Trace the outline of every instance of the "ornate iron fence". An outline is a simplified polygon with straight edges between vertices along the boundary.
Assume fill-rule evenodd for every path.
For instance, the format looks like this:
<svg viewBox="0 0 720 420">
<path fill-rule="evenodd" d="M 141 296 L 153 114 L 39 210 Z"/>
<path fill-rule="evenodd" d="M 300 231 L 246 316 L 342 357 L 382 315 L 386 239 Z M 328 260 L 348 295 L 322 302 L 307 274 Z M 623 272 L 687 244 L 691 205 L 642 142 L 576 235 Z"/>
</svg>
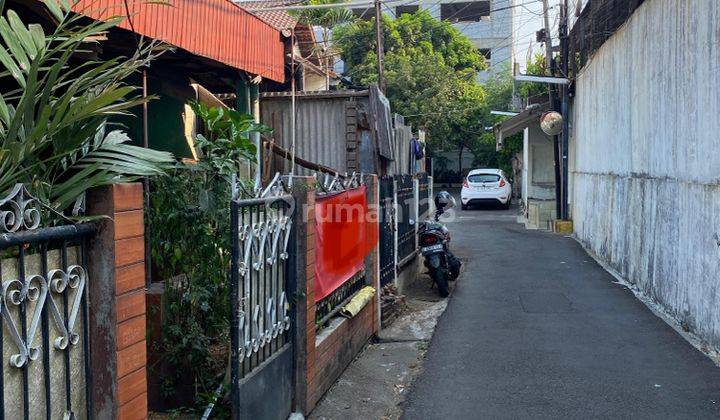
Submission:
<svg viewBox="0 0 720 420">
<path fill-rule="evenodd" d="M 230 329 L 231 349 L 230 372 L 232 419 L 259 418 L 287 418 L 292 409 L 293 326 L 295 325 L 292 304 L 295 288 L 293 275 L 295 268 L 293 229 L 296 202 L 277 173 L 270 185 L 255 198 L 247 199 L 234 198 L 231 202 L 231 229 L 232 241 L 230 278 L 232 311 Z"/>
<path fill-rule="evenodd" d="M 394 197 L 394 181 L 393 177 L 384 177 L 379 180 L 379 199 L 380 203 L 379 214 L 380 219 L 379 223 L 380 273 L 380 279 L 381 287 L 394 281 L 395 277 L 395 233 L 394 218 L 395 214 Z"/>
<path fill-rule="evenodd" d="M 0 417 L 16 419 L 56 418 L 71 419 L 92 417 L 92 402 L 90 396 L 92 381 L 90 364 L 88 312 L 87 239 L 96 232 L 94 224 L 75 224 L 40 204 L 21 184 L 17 184 L 8 195 L 0 199 L 0 266 L 2 327 L 0 331 L 0 401 Z M 44 226 L 53 215 L 59 222 L 52 226 Z"/>
<path fill-rule="evenodd" d="M 290 240 L 295 199 L 290 195 L 280 194 L 255 199 L 233 200 L 231 209 L 233 241 L 231 274 L 233 314 L 232 325 L 232 348 L 233 368 L 238 370 L 232 374 L 234 379 L 239 379 L 247 375 L 289 342 L 290 319 L 287 282 L 289 275 Z"/>
<path fill-rule="evenodd" d="M 397 254 L 398 266 L 403 266 L 409 259 L 415 255 L 416 247 L 416 235 L 415 228 L 416 222 L 414 188 L 414 178 L 410 175 L 396 175 L 397 219 Z"/>
</svg>

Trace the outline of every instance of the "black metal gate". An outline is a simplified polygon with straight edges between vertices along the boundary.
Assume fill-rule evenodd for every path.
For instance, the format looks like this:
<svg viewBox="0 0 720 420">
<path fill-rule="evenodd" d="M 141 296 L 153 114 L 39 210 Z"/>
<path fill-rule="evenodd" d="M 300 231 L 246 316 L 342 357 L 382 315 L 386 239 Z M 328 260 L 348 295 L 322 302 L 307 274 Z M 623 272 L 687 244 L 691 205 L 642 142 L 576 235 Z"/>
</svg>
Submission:
<svg viewBox="0 0 720 420">
<path fill-rule="evenodd" d="M 419 185 L 418 190 L 419 194 L 418 199 L 418 220 L 424 220 L 423 218 L 427 217 L 428 215 L 430 200 L 431 199 L 430 194 L 429 177 L 427 173 L 423 173 L 418 176 Z"/>
<path fill-rule="evenodd" d="M 231 322 L 231 391 L 233 419 L 285 420 L 292 411 L 292 399 L 293 353 L 291 327 L 294 323 L 289 300 L 295 289 L 293 274 L 294 262 L 292 232 L 294 209 L 294 198 L 282 192 L 267 197 L 232 201 L 231 208 L 233 242 L 231 271 L 233 316 Z"/>
<path fill-rule="evenodd" d="M 380 216 L 380 277 L 381 287 L 394 281 L 395 277 L 395 239 L 394 216 L 394 179 L 391 177 L 384 177 L 379 180 L 380 186 L 379 192 L 380 210 L 379 212 Z"/>
<path fill-rule="evenodd" d="M 17 184 L 6 197 L 0 197 L 0 278 L 1 288 L 0 364 L 0 418 L 18 419 L 57 418 L 71 419 L 92 417 L 92 413 L 88 307 L 88 280 L 87 240 L 95 231 L 94 224 L 74 224 L 61 215 L 43 207 L 21 184 Z M 56 222 L 51 225 L 46 217 Z"/>
<path fill-rule="evenodd" d="M 402 266 L 415 255 L 416 247 L 416 236 L 415 227 L 416 223 L 414 189 L 414 178 L 410 175 L 396 175 L 397 219 L 397 232 L 398 238 L 397 253 L 398 267 Z"/>
</svg>

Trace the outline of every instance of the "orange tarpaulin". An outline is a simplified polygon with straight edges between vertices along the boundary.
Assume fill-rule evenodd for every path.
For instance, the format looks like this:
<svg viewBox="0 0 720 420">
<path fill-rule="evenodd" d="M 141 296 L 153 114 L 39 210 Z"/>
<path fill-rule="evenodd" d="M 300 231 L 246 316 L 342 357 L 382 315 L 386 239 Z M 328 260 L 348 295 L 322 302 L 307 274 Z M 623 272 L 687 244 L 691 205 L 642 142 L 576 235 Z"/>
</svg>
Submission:
<svg viewBox="0 0 720 420">
<path fill-rule="evenodd" d="M 317 199 L 315 206 L 316 232 L 315 267 L 315 298 L 316 302 L 327 296 L 364 267 L 364 259 L 376 245 L 378 237 L 377 209 L 369 209 L 366 198 L 366 186 L 360 187 Z"/>
</svg>

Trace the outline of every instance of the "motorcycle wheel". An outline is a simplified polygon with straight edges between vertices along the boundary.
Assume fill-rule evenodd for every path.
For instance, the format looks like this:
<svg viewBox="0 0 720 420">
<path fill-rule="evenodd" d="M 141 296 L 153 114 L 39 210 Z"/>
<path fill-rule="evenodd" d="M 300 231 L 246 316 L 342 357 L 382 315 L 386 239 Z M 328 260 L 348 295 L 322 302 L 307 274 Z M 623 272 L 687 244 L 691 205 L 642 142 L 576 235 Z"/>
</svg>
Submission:
<svg viewBox="0 0 720 420">
<path fill-rule="evenodd" d="M 433 271 L 433 279 L 438 287 L 438 291 L 441 297 L 447 297 L 449 294 L 449 287 L 448 280 L 449 274 L 447 269 L 442 268 Z"/>
<path fill-rule="evenodd" d="M 457 280 L 457 279 L 459 276 L 459 267 L 456 268 L 454 265 L 450 270 L 450 280 L 453 281 Z"/>
<path fill-rule="evenodd" d="M 450 256 L 449 261 L 449 267 L 450 279 L 451 281 L 455 281 L 459 277 L 461 264 L 463 264 L 456 257 L 452 256 Z"/>
</svg>

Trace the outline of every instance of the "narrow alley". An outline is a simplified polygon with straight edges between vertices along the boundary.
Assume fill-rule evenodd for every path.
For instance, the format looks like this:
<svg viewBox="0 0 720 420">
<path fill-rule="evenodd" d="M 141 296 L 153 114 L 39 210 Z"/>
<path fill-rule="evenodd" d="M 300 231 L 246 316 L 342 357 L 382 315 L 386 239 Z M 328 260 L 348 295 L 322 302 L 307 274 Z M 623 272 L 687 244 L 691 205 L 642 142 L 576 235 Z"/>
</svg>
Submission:
<svg viewBox="0 0 720 420">
<path fill-rule="evenodd" d="M 720 415 L 720 372 L 709 358 L 697 350 L 602 268 L 571 238 L 546 232 L 526 230 L 515 221 L 515 211 L 481 209 L 464 211 L 457 209 L 455 220 L 447 223 L 452 235 L 453 248 L 467 264 L 432 339 L 422 373 L 411 390 L 404 411 L 405 419 L 546 418 L 716 418 Z"/>
</svg>

